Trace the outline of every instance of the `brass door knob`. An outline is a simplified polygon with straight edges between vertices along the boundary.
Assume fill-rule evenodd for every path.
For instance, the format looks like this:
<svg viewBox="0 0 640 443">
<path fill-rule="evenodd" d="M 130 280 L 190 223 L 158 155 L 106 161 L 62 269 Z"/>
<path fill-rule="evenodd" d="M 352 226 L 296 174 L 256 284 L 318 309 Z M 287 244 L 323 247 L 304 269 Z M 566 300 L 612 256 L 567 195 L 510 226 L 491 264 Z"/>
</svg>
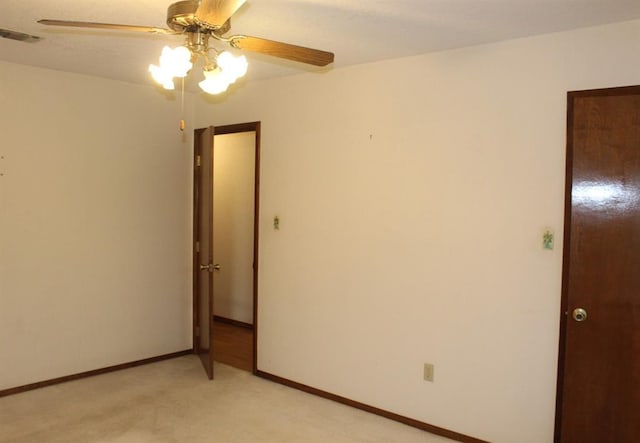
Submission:
<svg viewBox="0 0 640 443">
<path fill-rule="evenodd" d="M 575 308 L 572 314 L 574 320 L 578 322 L 582 322 L 586 320 L 587 318 L 587 311 L 582 308 Z"/>
</svg>

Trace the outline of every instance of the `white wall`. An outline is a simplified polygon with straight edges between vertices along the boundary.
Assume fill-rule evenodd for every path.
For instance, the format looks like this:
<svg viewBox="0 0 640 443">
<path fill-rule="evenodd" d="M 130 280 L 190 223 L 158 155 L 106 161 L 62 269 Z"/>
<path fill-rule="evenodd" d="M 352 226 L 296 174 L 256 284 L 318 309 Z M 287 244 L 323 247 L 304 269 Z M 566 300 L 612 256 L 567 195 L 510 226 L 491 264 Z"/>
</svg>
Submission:
<svg viewBox="0 0 640 443">
<path fill-rule="evenodd" d="M 214 314 L 220 316 L 246 323 L 253 324 L 253 276 L 254 222 L 255 144 L 256 132 L 242 132 L 214 136 L 214 194 L 213 198 L 214 210 L 214 222 L 213 255 L 214 263 L 220 264 L 221 269 L 214 272 Z"/>
<path fill-rule="evenodd" d="M 223 104 L 197 103 L 198 127 L 262 120 L 259 316 L 259 369 L 444 428 L 499 443 L 551 443 L 553 430 L 561 275 L 565 146 L 566 92 L 572 90 L 640 84 L 640 21 L 632 22 L 333 70 L 329 75 L 305 75 L 251 83 L 231 93 Z M 541 250 L 542 233 L 547 226 L 556 231 L 556 250 Z M 435 363 L 435 383 L 422 381 L 423 362 Z M 281 231 L 274 231 L 270 222 L 275 213 L 281 217 Z"/>
<path fill-rule="evenodd" d="M 180 101 L 170 100 L 153 88 L 5 63 L 0 63 L 0 174 L 0 251 L 0 389 L 7 388 L 191 348 L 191 282 L 190 278 L 192 147 L 191 136 L 185 138 L 179 131 Z"/>
</svg>

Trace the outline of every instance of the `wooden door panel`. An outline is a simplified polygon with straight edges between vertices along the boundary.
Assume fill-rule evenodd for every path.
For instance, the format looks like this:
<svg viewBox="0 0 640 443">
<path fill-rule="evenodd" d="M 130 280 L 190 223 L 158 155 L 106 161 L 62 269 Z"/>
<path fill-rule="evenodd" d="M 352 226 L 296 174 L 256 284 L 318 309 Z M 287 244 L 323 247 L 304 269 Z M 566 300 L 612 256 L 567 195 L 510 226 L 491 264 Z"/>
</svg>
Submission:
<svg viewBox="0 0 640 443">
<path fill-rule="evenodd" d="M 194 262 L 194 305 L 195 339 L 194 347 L 199 355 L 209 379 L 213 379 L 214 375 L 213 362 L 213 294 L 213 268 L 202 269 L 201 266 L 207 266 L 213 262 L 213 247 L 212 243 L 213 231 L 213 153 L 214 127 L 202 129 L 195 132 L 194 149 L 197 160 L 196 160 L 194 211 L 196 222 L 194 228 L 197 246 Z"/>
<path fill-rule="evenodd" d="M 640 385 L 640 87 L 573 93 L 569 95 L 567 188 L 571 193 L 567 200 L 563 289 L 563 313 L 559 381 L 559 416 L 556 440 L 565 443 L 636 443 L 640 434 Z M 587 319 L 580 322 L 573 319 L 572 314 L 577 307 L 587 311 Z"/>
</svg>

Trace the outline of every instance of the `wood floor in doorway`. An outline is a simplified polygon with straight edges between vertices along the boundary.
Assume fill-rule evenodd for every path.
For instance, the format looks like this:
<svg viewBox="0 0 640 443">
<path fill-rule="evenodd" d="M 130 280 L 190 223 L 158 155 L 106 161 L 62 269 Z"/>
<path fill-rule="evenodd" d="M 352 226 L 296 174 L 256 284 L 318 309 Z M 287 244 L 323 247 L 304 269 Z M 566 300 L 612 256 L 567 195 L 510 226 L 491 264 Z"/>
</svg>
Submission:
<svg viewBox="0 0 640 443">
<path fill-rule="evenodd" d="M 214 360 L 243 370 L 252 372 L 253 368 L 253 337 L 254 331 L 250 329 L 217 321 L 214 321 L 214 338 L 213 342 L 214 348 Z"/>
</svg>

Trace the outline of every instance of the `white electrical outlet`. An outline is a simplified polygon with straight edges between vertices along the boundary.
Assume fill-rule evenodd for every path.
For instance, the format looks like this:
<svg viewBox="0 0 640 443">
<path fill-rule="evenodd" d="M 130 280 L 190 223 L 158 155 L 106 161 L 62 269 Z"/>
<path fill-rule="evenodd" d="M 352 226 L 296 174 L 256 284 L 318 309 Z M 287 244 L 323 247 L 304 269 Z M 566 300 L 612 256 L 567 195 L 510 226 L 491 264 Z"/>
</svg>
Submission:
<svg viewBox="0 0 640 443">
<path fill-rule="evenodd" d="M 434 380 L 434 365 L 429 363 L 425 363 L 424 366 L 424 380 L 426 381 L 433 382 Z"/>
</svg>

